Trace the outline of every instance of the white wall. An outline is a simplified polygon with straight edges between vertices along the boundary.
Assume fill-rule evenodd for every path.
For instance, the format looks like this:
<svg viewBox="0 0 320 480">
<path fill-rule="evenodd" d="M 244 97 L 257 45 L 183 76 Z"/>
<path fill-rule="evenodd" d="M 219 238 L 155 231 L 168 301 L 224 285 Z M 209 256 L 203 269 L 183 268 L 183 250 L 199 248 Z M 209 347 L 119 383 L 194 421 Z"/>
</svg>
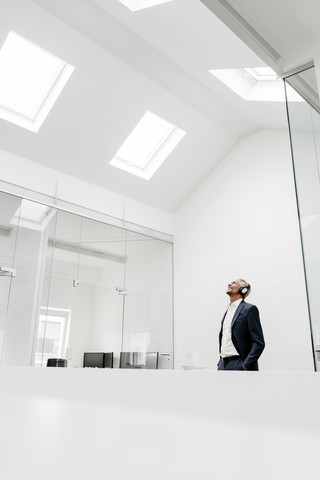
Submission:
<svg viewBox="0 0 320 480">
<path fill-rule="evenodd" d="M 216 368 L 218 357 L 218 332 L 228 299 L 225 293 L 227 282 L 242 276 L 252 285 L 252 292 L 247 301 L 258 306 L 265 335 L 266 347 L 260 362 L 260 370 L 312 370 L 313 366 L 303 269 L 288 133 L 264 130 L 243 139 L 176 213 L 175 262 L 175 329 L 176 365 L 183 363 L 186 352 L 200 352 L 200 361 L 206 363 L 209 368 Z"/>
</svg>

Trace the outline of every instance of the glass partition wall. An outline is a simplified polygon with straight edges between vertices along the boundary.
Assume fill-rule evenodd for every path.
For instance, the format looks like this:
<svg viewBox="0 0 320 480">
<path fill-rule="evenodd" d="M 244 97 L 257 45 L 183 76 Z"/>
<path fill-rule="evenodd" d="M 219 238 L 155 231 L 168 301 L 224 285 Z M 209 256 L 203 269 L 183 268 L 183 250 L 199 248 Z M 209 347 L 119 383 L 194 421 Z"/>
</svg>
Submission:
<svg viewBox="0 0 320 480">
<path fill-rule="evenodd" d="M 301 101 L 292 101 L 287 94 L 287 108 L 295 178 L 301 237 L 303 249 L 304 263 L 308 298 L 310 322 L 313 346 L 315 369 L 320 372 L 320 297 L 318 289 L 320 282 L 320 105 L 315 70 L 314 66 L 285 78 L 286 91 L 292 87 L 299 95 Z"/>
<path fill-rule="evenodd" d="M 119 368 L 121 351 L 129 354 L 127 368 L 173 368 L 172 247 L 172 243 L 23 199 L 0 192 L 1 213 L 0 220 L 0 280 L 1 284 L 0 303 L 0 341 L 1 365 L 22 365 L 84 367 L 84 353 L 93 366 L 110 366 L 110 358 L 114 368 Z M 147 360 L 152 352 L 158 361 L 149 367 Z"/>
</svg>

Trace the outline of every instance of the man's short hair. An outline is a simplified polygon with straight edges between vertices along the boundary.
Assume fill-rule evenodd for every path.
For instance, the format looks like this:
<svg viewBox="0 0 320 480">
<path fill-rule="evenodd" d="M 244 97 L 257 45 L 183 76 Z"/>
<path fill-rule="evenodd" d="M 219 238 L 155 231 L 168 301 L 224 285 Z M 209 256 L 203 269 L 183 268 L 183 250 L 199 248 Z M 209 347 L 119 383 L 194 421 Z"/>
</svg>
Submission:
<svg viewBox="0 0 320 480">
<path fill-rule="evenodd" d="M 249 295 L 251 291 L 251 287 L 248 282 L 243 279 L 239 279 L 240 285 L 241 288 L 246 287 L 247 287 L 247 291 L 246 292 L 242 294 L 240 291 L 240 293 L 244 299 Z"/>
</svg>

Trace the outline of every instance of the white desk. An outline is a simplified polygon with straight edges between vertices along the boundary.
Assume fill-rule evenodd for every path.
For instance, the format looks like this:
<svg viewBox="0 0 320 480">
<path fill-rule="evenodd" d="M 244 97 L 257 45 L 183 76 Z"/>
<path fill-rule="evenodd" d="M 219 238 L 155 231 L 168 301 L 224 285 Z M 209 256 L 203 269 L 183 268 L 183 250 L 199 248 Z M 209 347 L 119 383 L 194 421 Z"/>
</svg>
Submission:
<svg viewBox="0 0 320 480">
<path fill-rule="evenodd" d="M 0 371 L 0 401 L 1 415 L 0 474 L 2 480 L 116 480 L 135 479 L 146 480 L 223 479 L 268 480 L 317 478 L 319 470 L 320 432 L 320 375 L 315 373 L 233 372 L 199 371 L 170 371 L 52 368 L 34 368 L 2 367 Z"/>
</svg>

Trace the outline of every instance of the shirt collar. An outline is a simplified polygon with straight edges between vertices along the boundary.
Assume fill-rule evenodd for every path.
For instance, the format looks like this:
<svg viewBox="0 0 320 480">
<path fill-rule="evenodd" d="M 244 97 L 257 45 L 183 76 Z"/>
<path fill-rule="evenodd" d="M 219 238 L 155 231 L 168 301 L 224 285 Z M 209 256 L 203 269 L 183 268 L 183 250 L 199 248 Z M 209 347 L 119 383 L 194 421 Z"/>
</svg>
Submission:
<svg viewBox="0 0 320 480">
<path fill-rule="evenodd" d="M 241 298 L 231 303 L 229 303 L 228 308 L 237 308 L 239 306 L 243 299 Z"/>
</svg>

